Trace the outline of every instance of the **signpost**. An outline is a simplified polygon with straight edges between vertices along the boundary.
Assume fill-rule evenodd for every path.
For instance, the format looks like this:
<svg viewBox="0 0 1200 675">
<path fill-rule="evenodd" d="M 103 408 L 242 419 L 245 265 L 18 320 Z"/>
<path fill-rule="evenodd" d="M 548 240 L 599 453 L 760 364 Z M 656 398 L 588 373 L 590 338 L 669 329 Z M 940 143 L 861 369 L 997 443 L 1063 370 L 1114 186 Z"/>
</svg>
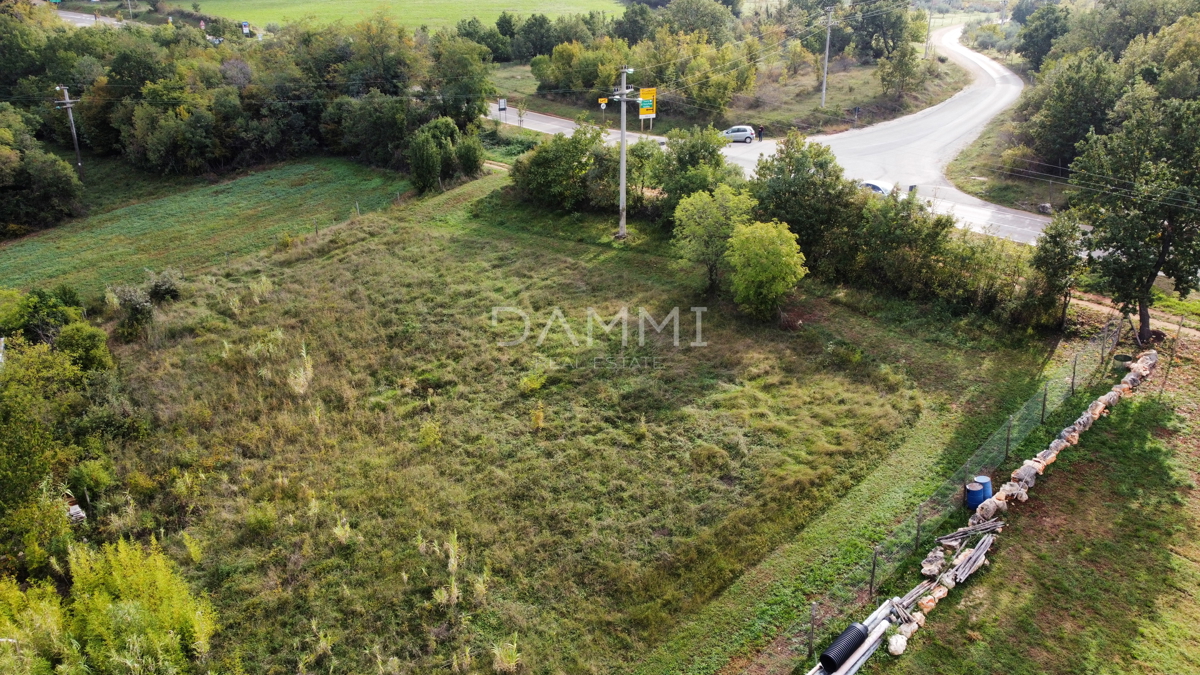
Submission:
<svg viewBox="0 0 1200 675">
<path fill-rule="evenodd" d="M 506 98 L 499 98 L 498 101 L 498 115 L 501 119 L 502 122 L 506 120 L 507 100 Z"/>
<path fill-rule="evenodd" d="M 242 31 L 244 35 L 249 36 L 250 34 L 250 23 L 243 21 L 241 25 L 242 27 Z"/>
<path fill-rule="evenodd" d="M 652 132 L 653 126 L 653 120 L 656 116 L 657 91 L 656 88 L 641 88 L 639 92 L 639 120 L 651 119 L 650 129 Z"/>
<path fill-rule="evenodd" d="M 602 110 L 602 124 L 604 124 L 606 120 L 603 112 L 606 108 L 606 105 L 608 101 L 608 98 L 599 98 L 598 100 L 600 109 Z"/>
</svg>

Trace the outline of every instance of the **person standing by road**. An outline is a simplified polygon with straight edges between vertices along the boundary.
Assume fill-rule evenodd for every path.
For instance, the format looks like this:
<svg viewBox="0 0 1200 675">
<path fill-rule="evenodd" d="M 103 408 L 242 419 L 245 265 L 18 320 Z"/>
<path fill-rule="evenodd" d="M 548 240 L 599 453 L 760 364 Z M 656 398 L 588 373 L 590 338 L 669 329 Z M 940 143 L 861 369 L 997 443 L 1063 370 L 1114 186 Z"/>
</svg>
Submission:
<svg viewBox="0 0 1200 675">
<path fill-rule="evenodd" d="M 760 124 L 757 128 L 758 141 L 762 143 L 764 136 L 764 126 Z"/>
</svg>

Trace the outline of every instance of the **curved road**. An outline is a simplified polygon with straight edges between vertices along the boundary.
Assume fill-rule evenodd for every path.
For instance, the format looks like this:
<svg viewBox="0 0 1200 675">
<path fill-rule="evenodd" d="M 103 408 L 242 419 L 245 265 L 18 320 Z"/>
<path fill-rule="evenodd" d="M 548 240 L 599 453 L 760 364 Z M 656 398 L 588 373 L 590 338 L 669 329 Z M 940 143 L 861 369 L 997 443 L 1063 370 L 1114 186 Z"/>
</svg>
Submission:
<svg viewBox="0 0 1200 675">
<path fill-rule="evenodd" d="M 996 62 L 959 44 L 962 26 L 952 26 L 935 32 L 933 38 L 940 51 L 971 72 L 975 79 L 967 88 L 942 103 L 913 114 L 869 127 L 810 139 L 830 146 L 848 176 L 862 180 L 878 180 L 900 185 L 902 190 L 916 184 L 919 195 L 932 201 L 935 212 L 954 214 L 962 226 L 1025 243 L 1033 243 L 1050 218 L 991 204 L 958 190 L 944 176 L 944 167 L 978 136 L 990 120 L 1015 102 L 1024 86 L 1019 77 Z M 768 140 L 762 143 L 732 144 L 723 151 L 728 159 L 752 175 L 759 156 L 774 154 L 777 142 Z M 576 127 L 572 120 L 528 111 L 523 126 L 548 133 L 569 133 Z M 509 108 L 504 121 L 517 124 L 516 110 Z M 609 130 L 606 136 L 614 142 L 619 136 L 618 132 Z M 638 133 L 629 133 L 630 143 L 640 137 Z M 490 115 L 495 119 L 498 114 L 493 103 Z"/>
</svg>

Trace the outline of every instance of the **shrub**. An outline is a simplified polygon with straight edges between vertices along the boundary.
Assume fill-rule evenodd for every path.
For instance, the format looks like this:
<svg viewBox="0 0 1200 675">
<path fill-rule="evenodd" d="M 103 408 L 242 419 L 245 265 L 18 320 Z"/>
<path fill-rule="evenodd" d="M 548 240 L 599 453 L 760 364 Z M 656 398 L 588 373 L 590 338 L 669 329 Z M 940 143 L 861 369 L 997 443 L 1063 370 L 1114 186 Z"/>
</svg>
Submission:
<svg viewBox="0 0 1200 675">
<path fill-rule="evenodd" d="M 477 135 L 471 135 L 463 138 L 455 147 L 455 159 L 460 172 L 465 176 L 470 177 L 477 176 L 483 170 L 484 156 L 484 148 Z"/>
<path fill-rule="evenodd" d="M 775 221 L 768 223 L 757 222 L 737 227 L 730 239 L 726 258 L 731 268 L 731 283 L 735 300 L 744 311 L 759 318 L 770 318 L 777 312 L 784 297 L 790 293 L 807 272 L 795 234 L 789 230 L 786 224 Z"/>
<path fill-rule="evenodd" d="M 178 269 L 169 268 L 156 275 L 153 271 L 147 270 L 147 277 L 146 290 L 150 300 L 157 304 L 178 299 L 181 295 L 180 286 L 183 276 Z"/>
<path fill-rule="evenodd" d="M 587 203 L 588 199 L 587 174 L 591 166 L 593 149 L 601 143 L 602 131 L 593 125 L 581 124 L 570 137 L 558 134 L 515 161 L 510 174 L 515 186 L 530 200 L 555 209 L 572 210 Z"/>
<path fill-rule="evenodd" d="M 144 328 L 152 323 L 154 307 L 148 294 L 140 288 L 128 286 L 122 286 L 113 290 L 122 314 L 117 327 L 117 334 L 122 340 L 133 341 L 140 337 Z"/>
<path fill-rule="evenodd" d="M 36 288 L 0 313 L 0 334 L 21 335 L 30 343 L 49 343 L 54 340 L 61 327 L 80 318 L 80 311 L 66 305 L 52 293 Z"/>
<path fill-rule="evenodd" d="M 114 480 L 107 462 L 103 460 L 94 459 L 84 461 L 73 467 L 68 474 L 68 485 L 76 497 L 90 501 L 94 500 L 101 495 L 113 484 Z"/>
<path fill-rule="evenodd" d="M 268 503 L 251 506 L 247 512 L 244 520 L 247 534 L 253 537 L 267 535 L 274 531 L 278 518 L 277 510 L 273 504 Z"/>
<path fill-rule="evenodd" d="M 422 193 L 427 192 L 441 185 L 440 177 L 442 170 L 443 155 L 438 143 L 434 138 L 427 134 L 419 134 L 413 141 L 409 149 L 408 156 L 412 181 L 417 190 Z"/>
<path fill-rule="evenodd" d="M 68 355 L 73 363 L 84 371 L 106 370 L 113 367 L 113 360 L 107 346 L 108 335 L 102 330 L 84 322 L 73 322 L 64 326 L 59 332 L 54 344 L 57 350 Z"/>
<path fill-rule="evenodd" d="M 215 629 L 215 615 L 208 603 L 194 597 L 170 561 L 153 541 L 147 550 L 132 542 L 123 540 L 95 549 L 85 546 L 75 546 L 69 555 L 73 581 L 70 627 L 72 635 L 80 644 L 94 673 L 98 675 L 114 675 L 132 672 L 192 672 L 191 662 L 204 657 L 209 649 L 209 641 Z"/>
</svg>

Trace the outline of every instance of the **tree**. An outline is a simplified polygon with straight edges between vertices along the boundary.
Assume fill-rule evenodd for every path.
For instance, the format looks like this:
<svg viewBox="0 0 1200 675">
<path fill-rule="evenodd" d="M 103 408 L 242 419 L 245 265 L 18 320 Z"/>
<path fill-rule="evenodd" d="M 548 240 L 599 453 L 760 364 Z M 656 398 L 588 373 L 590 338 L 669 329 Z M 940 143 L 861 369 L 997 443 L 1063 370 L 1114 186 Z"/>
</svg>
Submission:
<svg viewBox="0 0 1200 675">
<path fill-rule="evenodd" d="M 587 176 L 593 160 L 593 149 L 602 142 L 603 132 L 597 127 L 581 123 L 570 137 L 558 134 L 514 162 L 510 174 L 516 187 L 531 200 L 553 208 L 558 208 L 570 211 L 588 202 Z"/>
<path fill-rule="evenodd" d="M 1038 4 L 1035 0 L 1018 0 L 1013 7 L 1012 12 L 1012 20 L 1017 23 L 1021 24 L 1025 24 L 1030 17 L 1039 9 Z"/>
<path fill-rule="evenodd" d="M 663 206 L 664 212 L 670 217 L 674 215 L 676 207 L 683 198 L 698 191 L 713 191 L 719 184 L 737 182 L 741 177 L 740 167 L 726 163 L 722 149 L 729 141 L 718 131 L 710 126 L 705 128 L 695 127 L 688 131 L 676 129 L 668 132 L 666 147 L 653 171 L 656 182 L 661 185 L 664 193 Z"/>
<path fill-rule="evenodd" d="M 519 28 L 521 24 L 519 17 L 506 11 L 502 11 L 495 24 L 499 33 L 510 40 L 516 37 Z"/>
<path fill-rule="evenodd" d="M 1083 266 L 1082 234 L 1078 224 L 1072 217 L 1058 214 L 1039 236 L 1031 262 L 1032 267 L 1038 274 L 1041 287 L 1037 289 L 1039 295 L 1048 299 L 1061 300 L 1062 308 L 1059 324 L 1064 327 L 1071 292 L 1077 283 L 1079 274 Z"/>
<path fill-rule="evenodd" d="M 1019 33 L 1016 51 L 1027 59 L 1031 66 L 1036 70 L 1040 69 L 1045 58 L 1049 54 L 1055 40 L 1066 33 L 1069 27 L 1069 9 L 1053 5 L 1046 5 L 1036 9 Z"/>
<path fill-rule="evenodd" d="M 731 269 L 730 276 L 734 299 L 742 310 L 758 318 L 767 319 L 776 314 L 783 300 L 806 274 L 805 259 L 796 240 L 796 235 L 788 229 L 787 224 L 774 221 L 769 223 L 756 222 L 736 227 L 729 241 L 725 257 Z"/>
<path fill-rule="evenodd" d="M 520 59 L 530 59 L 535 56 L 551 53 L 555 45 L 553 25 L 550 19 L 544 14 L 533 14 L 520 25 L 516 32 L 516 36 L 513 41 L 513 48 L 514 56 Z"/>
<path fill-rule="evenodd" d="M 1140 322 L 1138 337 L 1143 344 L 1151 339 L 1150 308 L 1154 301 L 1153 286 L 1160 272 L 1170 279 L 1182 297 L 1196 289 L 1200 272 L 1200 217 L 1196 208 L 1200 192 L 1200 168 L 1195 160 L 1200 152 L 1200 101 L 1159 100 L 1151 86 L 1139 82 L 1122 100 L 1113 116 L 1124 120 L 1119 129 L 1108 135 L 1090 134 L 1082 145 L 1082 152 L 1072 165 L 1071 183 L 1081 189 L 1072 197 L 1075 213 L 1092 228 L 1085 238 L 1086 248 L 1096 252 L 1093 264 L 1103 287 L 1116 303 L 1137 304 Z"/>
<path fill-rule="evenodd" d="M 757 216 L 765 220 L 772 219 L 786 222 L 797 235 L 801 248 L 819 265 L 831 247 L 844 246 L 850 242 L 829 241 L 829 237 L 835 233 L 849 231 L 857 223 L 861 209 L 856 200 L 858 191 L 854 183 L 844 178 L 843 171 L 828 146 L 806 141 L 799 132 L 792 130 L 780 144 L 774 155 L 761 157 L 749 186 L 749 193 L 758 203 Z"/>
<path fill-rule="evenodd" d="M 885 91 L 892 91 L 899 100 L 904 94 L 923 83 L 925 74 L 919 58 L 913 45 L 906 41 L 894 50 L 890 56 L 879 59 L 878 74 Z"/>
<path fill-rule="evenodd" d="M 704 266 L 707 274 L 706 291 L 713 290 L 716 286 L 730 237 L 736 227 L 748 224 L 756 202 L 751 197 L 737 192 L 727 185 L 720 185 L 711 193 L 704 191 L 697 192 L 681 200 L 675 211 L 675 226 L 673 242 L 677 255 L 683 259 Z"/>
<path fill-rule="evenodd" d="M 451 118 L 462 129 L 475 122 L 487 112 L 487 101 L 497 91 L 491 79 L 490 53 L 487 48 L 465 38 L 453 37 L 436 42 L 433 50 L 434 62 L 426 88 L 432 95 L 431 105 L 439 115 Z"/>
<path fill-rule="evenodd" d="M 378 89 L 381 93 L 392 96 L 406 94 L 416 75 L 419 58 L 413 38 L 404 27 L 398 25 L 390 18 L 381 12 L 370 18 L 355 24 L 349 35 L 350 58 L 339 66 L 337 71 L 345 92 L 353 96 L 363 95 L 372 89 Z"/>
<path fill-rule="evenodd" d="M 888 10 L 880 10 L 876 6 L 867 4 L 849 17 L 853 30 L 853 40 L 856 52 L 861 56 L 877 59 L 889 56 L 903 44 L 907 42 L 909 30 L 909 16 L 907 7 L 900 7 Z"/>
<path fill-rule="evenodd" d="M 731 26 L 735 18 L 728 7 L 714 0 L 672 0 L 663 12 L 662 19 L 674 32 L 693 33 L 703 31 L 712 43 L 719 45 L 726 43 L 732 38 Z"/>
<path fill-rule="evenodd" d="M 629 46 L 635 45 L 642 40 L 652 35 L 656 26 L 656 20 L 652 11 L 646 4 L 631 3 L 626 6 L 623 16 L 614 22 L 613 32 L 615 36 L 626 41 Z"/>
<path fill-rule="evenodd" d="M 1025 126 L 1024 131 L 1031 140 L 1030 146 L 1043 161 L 1056 166 L 1067 167 L 1076 156 L 1076 146 L 1092 131 L 1103 135 L 1107 129 L 1107 118 L 1120 96 L 1123 85 L 1117 68 L 1108 55 L 1086 50 L 1057 61 L 1034 92 L 1028 105 L 1039 106 Z"/>
</svg>

